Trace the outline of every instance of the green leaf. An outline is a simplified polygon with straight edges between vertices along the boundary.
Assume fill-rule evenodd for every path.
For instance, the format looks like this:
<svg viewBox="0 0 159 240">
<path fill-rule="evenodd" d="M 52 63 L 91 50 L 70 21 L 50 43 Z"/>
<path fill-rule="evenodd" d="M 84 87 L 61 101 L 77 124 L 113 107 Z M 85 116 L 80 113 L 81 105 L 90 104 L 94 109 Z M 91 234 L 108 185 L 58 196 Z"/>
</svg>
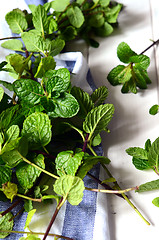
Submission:
<svg viewBox="0 0 159 240">
<path fill-rule="evenodd" d="M 67 93 L 62 93 L 60 97 L 56 99 L 53 99 L 53 103 L 55 104 L 55 109 L 54 111 L 57 117 L 58 116 L 64 118 L 70 118 L 74 116 L 78 113 L 79 109 L 79 105 L 77 101 L 71 94 Z"/>
<path fill-rule="evenodd" d="M 25 157 L 27 155 L 28 151 L 28 144 L 26 139 L 22 137 L 11 141 L 3 147 L 2 152 L 2 159 L 6 164 L 8 166 L 12 168 L 16 166 L 22 161 L 23 161 L 23 157 Z"/>
<path fill-rule="evenodd" d="M 18 181 L 19 185 L 25 190 L 27 190 L 31 188 L 34 184 L 38 177 L 40 176 L 41 172 L 41 171 L 31 165 L 28 164 L 24 162 L 21 162 L 16 168 L 16 174 Z M 38 156 L 34 158 L 32 162 L 38 166 L 44 169 L 45 169 L 44 156 L 41 154 L 38 155 Z"/>
<path fill-rule="evenodd" d="M 0 238 L 3 239 L 9 235 L 11 233 L 7 232 L 1 232 L 3 230 L 8 231 L 12 231 L 14 222 L 13 223 L 13 218 L 10 222 L 10 220 L 13 216 L 14 215 L 10 212 L 6 214 L 2 217 L 0 219 Z M 0 213 L 2 213 L 1 211 Z"/>
<path fill-rule="evenodd" d="M 110 23 L 116 23 L 117 21 L 117 20 L 119 13 L 120 12 L 123 5 L 121 4 L 117 4 L 116 6 L 112 6 L 110 9 L 109 6 L 105 12 L 105 19 Z"/>
<path fill-rule="evenodd" d="M 84 16 L 82 12 L 79 7 L 76 6 L 72 7 L 72 6 L 68 8 L 67 11 L 67 15 L 70 22 L 74 27 L 79 28 L 81 27 L 84 22 Z"/>
<path fill-rule="evenodd" d="M 21 41 L 16 39 L 11 39 L 13 40 L 8 40 L 2 43 L 1 46 L 4 48 L 16 51 L 20 51 L 24 52 L 24 50 L 22 50 L 23 46 L 23 45 Z"/>
<path fill-rule="evenodd" d="M 157 105 L 153 105 L 149 110 L 149 113 L 152 115 L 156 115 L 157 114 L 159 109 L 159 105 L 155 104 Z"/>
<path fill-rule="evenodd" d="M 88 93 L 83 91 L 81 88 L 74 86 L 71 90 L 71 94 L 76 98 L 79 104 L 80 108 L 79 113 L 78 111 L 78 116 L 82 118 L 85 118 L 89 111 L 93 108 L 94 108 L 94 106 L 93 102 L 90 97 Z"/>
<path fill-rule="evenodd" d="M 72 26 L 69 26 L 61 30 L 61 38 L 66 41 L 68 41 L 72 40 L 77 36 L 77 32 L 76 28 Z"/>
<path fill-rule="evenodd" d="M 37 236 L 39 235 L 32 234 L 28 234 L 27 237 L 22 237 L 18 240 L 42 240 Z"/>
<path fill-rule="evenodd" d="M 25 14 L 19 9 L 15 9 L 10 12 L 6 14 L 5 18 L 9 26 L 13 33 L 15 33 L 19 34 L 23 32 L 23 30 L 26 30 L 28 26 L 27 22 L 25 18 Z"/>
<path fill-rule="evenodd" d="M 30 52 L 41 52 L 45 55 L 45 40 L 41 37 L 43 36 L 36 35 L 35 33 L 29 32 L 23 32 L 25 33 L 21 33 L 23 34 L 21 35 L 27 50 Z"/>
<path fill-rule="evenodd" d="M 100 134 L 99 134 L 95 136 L 92 141 L 92 146 L 99 146 L 97 145 L 101 144 L 102 139 L 101 138 Z"/>
<path fill-rule="evenodd" d="M 140 193 L 143 192 L 147 191 L 158 190 L 159 188 L 159 179 L 152 181 L 146 183 L 139 186 L 138 190 L 135 190 Z"/>
<path fill-rule="evenodd" d="M 10 182 L 11 181 L 12 171 L 11 169 L 6 166 L 0 165 L 0 188 L 3 186 L 1 185 L 7 182 Z"/>
<path fill-rule="evenodd" d="M 99 105 L 103 104 L 108 95 L 108 91 L 107 87 L 103 86 L 102 86 L 98 88 L 91 94 L 91 98 L 95 106 L 99 106 Z"/>
<path fill-rule="evenodd" d="M 154 198 L 152 202 L 156 207 L 159 207 L 159 197 L 155 198 Z"/>
<path fill-rule="evenodd" d="M 51 2 L 51 6 L 55 11 L 59 12 L 63 12 L 70 3 L 70 0 L 53 0 L 55 1 Z"/>
<path fill-rule="evenodd" d="M 152 144 L 150 149 L 148 153 L 148 161 L 150 166 L 153 167 L 157 165 L 158 165 L 159 150 L 159 138 L 157 138 Z"/>
<path fill-rule="evenodd" d="M 40 98 L 43 96 L 44 92 L 41 86 L 38 82 L 35 81 L 30 79 L 17 79 L 13 84 L 14 90 L 20 101 L 24 102 L 30 105 L 34 105 L 39 103 L 40 102 Z"/>
<path fill-rule="evenodd" d="M 0 64 L 0 71 L 4 71 L 4 69 L 3 69 L 5 65 L 6 67 L 7 63 L 6 61 L 2 61 Z"/>
<path fill-rule="evenodd" d="M 30 200 L 25 200 L 24 203 L 24 208 L 25 212 L 28 212 L 32 210 L 33 208 L 33 202 Z"/>
<path fill-rule="evenodd" d="M 103 7 L 107 7 L 109 5 L 110 1 L 111 0 L 99 0 L 99 4 Z"/>
<path fill-rule="evenodd" d="M 27 216 L 27 219 L 26 220 L 24 229 L 29 228 L 29 225 L 32 219 L 32 218 L 36 211 L 36 209 L 32 209 L 31 212 L 30 210 Z"/>
<path fill-rule="evenodd" d="M 132 156 L 136 158 L 139 158 L 145 160 L 149 159 L 148 158 L 148 153 L 145 149 L 138 147 L 131 147 L 127 149 L 126 148 L 127 155 L 128 153 L 131 157 Z"/>
<path fill-rule="evenodd" d="M 59 179 L 55 181 L 54 187 L 54 191 L 59 195 L 62 196 L 67 199 L 70 204 L 73 205 L 78 205 L 82 200 L 83 196 L 83 192 L 85 188 L 84 185 L 83 181 L 79 177 L 67 175 L 64 175 L 59 178 Z"/>
<path fill-rule="evenodd" d="M 132 161 L 135 167 L 139 170 L 143 170 L 150 169 L 150 167 L 148 163 L 148 160 L 137 158 L 133 157 Z"/>
<path fill-rule="evenodd" d="M 113 28 L 109 23 L 105 22 L 101 27 L 97 28 L 94 29 L 94 33 L 95 32 L 97 36 L 103 37 L 107 37 L 108 36 L 113 32 Z"/>
<path fill-rule="evenodd" d="M 101 105 L 91 110 L 86 117 L 84 122 L 83 123 L 83 129 L 85 132 L 90 134 L 89 136 L 89 140 L 93 134 L 95 136 L 98 134 L 102 131 L 105 130 L 113 115 L 114 111 L 114 106 L 111 104 L 104 104 L 106 105 Z"/>
<path fill-rule="evenodd" d="M 48 18 L 49 22 L 49 26 L 48 33 L 51 34 L 56 31 L 58 30 L 58 24 L 57 23 L 53 18 L 52 16 L 49 20 Z"/>
<path fill-rule="evenodd" d="M 104 23 L 105 19 L 104 18 L 103 13 L 99 13 L 95 15 L 94 15 L 89 18 L 89 25 L 93 27 L 97 28 L 101 27 Z"/>
<path fill-rule="evenodd" d="M 47 56 L 49 57 L 42 58 L 39 64 L 36 74 L 33 76 L 36 78 L 42 78 L 48 70 L 53 69 L 55 69 L 56 63 L 53 57 L 51 56 Z"/>
<path fill-rule="evenodd" d="M 130 80 L 132 76 L 131 69 L 131 65 L 129 65 L 126 67 L 123 65 L 118 65 L 118 66 L 112 69 L 109 73 L 107 77 L 108 81 L 114 86 L 116 86 L 116 85 L 130 81 Z"/>
<path fill-rule="evenodd" d="M 1 86 L 0 89 L 0 103 L 3 98 L 4 94 L 4 90 Z"/>
<path fill-rule="evenodd" d="M 74 154 L 73 151 L 63 151 L 58 154 L 55 160 L 57 172 L 59 176 L 66 174 L 74 176 L 75 175 L 77 170 L 80 165 L 83 158 L 84 152 L 82 152 Z"/>
<path fill-rule="evenodd" d="M 131 62 L 130 57 L 137 55 L 133 50 L 132 52 L 132 50 L 127 43 L 123 42 L 122 42 L 118 45 L 117 50 L 117 55 L 121 62 L 125 63 L 129 63 Z"/>
<path fill-rule="evenodd" d="M 145 149 L 148 153 L 151 147 L 151 140 L 149 138 L 148 140 L 146 140 L 145 145 Z"/>
<path fill-rule="evenodd" d="M 42 33 L 42 36 L 44 36 L 45 32 L 48 32 L 48 24 L 47 13 L 45 9 L 42 5 L 38 5 L 34 10 L 33 15 L 33 24 L 36 30 L 37 30 Z"/>
<path fill-rule="evenodd" d="M 12 203 L 14 197 L 17 195 L 18 189 L 17 184 L 9 182 L 5 183 L 7 184 L 3 184 L 2 188 L 3 192 L 7 198 L 11 200 Z"/>
<path fill-rule="evenodd" d="M 37 112 L 33 113 L 26 118 L 23 124 L 22 135 L 27 138 L 28 141 L 31 149 L 34 149 L 46 146 L 51 140 L 52 133 L 51 130 L 51 123 L 49 118 L 48 115 L 45 114 L 40 112 Z"/>
<path fill-rule="evenodd" d="M 135 66 L 139 69 L 145 70 L 149 67 L 150 63 L 150 58 L 148 56 L 144 55 L 136 55 L 129 58 L 130 62 L 135 63 Z"/>
<path fill-rule="evenodd" d="M 81 166 L 78 171 L 77 176 L 81 178 L 82 180 L 86 175 L 93 167 L 94 166 L 99 162 L 100 162 L 104 164 L 109 164 L 110 162 L 111 161 L 107 158 L 103 156 L 89 156 L 85 157 L 83 164 Z"/>
<path fill-rule="evenodd" d="M 5 136 L 5 138 L 7 142 L 7 143 L 18 138 L 19 136 L 20 130 L 18 125 L 13 125 L 6 131 Z"/>
<path fill-rule="evenodd" d="M 19 54 L 12 54 L 9 59 L 9 62 L 11 66 L 12 66 L 16 73 L 20 74 L 20 77 L 24 71 L 24 70 L 28 70 L 28 63 L 31 57 L 31 55 L 27 58 L 26 58 L 23 56 Z"/>
<path fill-rule="evenodd" d="M 54 39 L 56 40 L 52 40 L 50 44 L 50 48 L 49 55 L 52 56 L 52 57 L 57 55 L 61 52 L 65 45 L 65 41 L 61 39 Z"/>
</svg>

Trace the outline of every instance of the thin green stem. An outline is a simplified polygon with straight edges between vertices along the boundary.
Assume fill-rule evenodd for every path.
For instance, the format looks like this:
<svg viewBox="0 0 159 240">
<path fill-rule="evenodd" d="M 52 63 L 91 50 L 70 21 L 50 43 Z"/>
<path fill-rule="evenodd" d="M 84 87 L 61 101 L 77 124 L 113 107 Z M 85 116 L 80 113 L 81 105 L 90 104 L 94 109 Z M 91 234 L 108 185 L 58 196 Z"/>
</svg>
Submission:
<svg viewBox="0 0 159 240">
<path fill-rule="evenodd" d="M 48 175 L 56 179 L 60 178 L 59 177 L 49 172 L 35 164 L 31 162 L 27 159 L 21 155 L 21 156 L 23 160 L 24 161 L 34 167 Z"/>
<path fill-rule="evenodd" d="M 85 187 L 85 190 L 96 192 L 106 193 L 115 194 L 120 194 L 131 191 L 136 190 L 138 189 L 137 185 L 136 187 L 132 187 L 127 189 L 121 190 L 116 190 L 102 189 L 94 189 Z"/>
<path fill-rule="evenodd" d="M 42 202 L 42 201 L 41 197 L 40 199 L 35 199 L 21 194 L 16 194 L 16 196 L 23 198 L 27 200 L 30 200 L 36 202 Z"/>
</svg>

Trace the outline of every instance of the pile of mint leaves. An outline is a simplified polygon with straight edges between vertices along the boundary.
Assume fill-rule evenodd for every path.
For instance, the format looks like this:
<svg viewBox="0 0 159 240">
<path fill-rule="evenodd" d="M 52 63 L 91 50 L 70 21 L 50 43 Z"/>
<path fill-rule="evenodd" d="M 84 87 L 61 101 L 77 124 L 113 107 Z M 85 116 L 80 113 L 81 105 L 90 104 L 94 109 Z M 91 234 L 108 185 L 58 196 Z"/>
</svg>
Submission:
<svg viewBox="0 0 159 240">
<path fill-rule="evenodd" d="M 107 127 L 113 116 L 114 110 L 113 104 L 105 103 L 108 93 L 106 86 L 101 86 L 90 95 L 81 88 L 71 85 L 71 74 L 67 68 L 61 68 L 55 71 L 56 63 L 53 57 L 62 52 L 67 42 L 75 39 L 82 38 L 90 45 L 94 47 L 98 47 L 99 43 L 95 40 L 95 36 L 99 36 L 106 37 L 112 33 L 117 24 L 117 17 L 123 6 L 115 2 L 96 0 L 91 1 L 79 0 L 71 3 L 67 0 L 56 0 L 42 5 L 28 5 L 32 13 L 28 13 L 26 10 L 14 9 L 6 15 L 5 19 L 14 35 L 9 38 L 0 45 L 3 47 L 12 51 L 0 65 L 0 71 L 8 72 L 14 79 L 12 84 L 5 79 L 0 81 L 3 87 L 0 87 L 0 201 L 9 201 L 15 205 L 22 201 L 24 203 L 22 211 L 29 212 L 25 226 L 29 231 L 28 236 L 20 238 L 21 240 L 28 239 L 38 240 L 40 238 L 29 229 L 29 224 L 35 212 L 33 202 L 46 202 L 52 200 L 57 201 L 57 205 L 56 212 L 58 212 L 66 200 L 73 205 L 78 205 L 82 200 L 83 192 L 86 188 L 84 185 L 83 179 L 97 162 L 105 166 L 111 161 L 106 157 L 97 155 L 93 147 L 101 145 L 101 138 L 100 133 L 103 131 L 109 132 Z M 8 209 L 0 214 L 0 239 L 4 238 L 11 234 L 16 216 L 13 216 L 11 209 Z M 48 175 L 53 182 L 52 186 L 46 185 L 40 185 L 43 179 Z M 7 89 L 10 93 L 8 96 L 3 89 Z M 52 191 L 52 195 L 47 193 L 48 189 Z M 49 233 L 49 229 L 45 234 L 43 240 Z M 57 240 L 60 236 L 54 235 Z M 50 12 L 54 9 L 53 13 Z"/>
</svg>

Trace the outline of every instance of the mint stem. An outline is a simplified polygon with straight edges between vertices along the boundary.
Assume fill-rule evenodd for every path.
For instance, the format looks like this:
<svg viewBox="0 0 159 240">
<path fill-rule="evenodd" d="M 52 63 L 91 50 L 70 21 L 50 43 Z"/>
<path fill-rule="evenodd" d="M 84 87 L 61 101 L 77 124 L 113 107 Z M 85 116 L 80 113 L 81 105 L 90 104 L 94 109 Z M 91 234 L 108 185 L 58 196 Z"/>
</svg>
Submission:
<svg viewBox="0 0 159 240">
<path fill-rule="evenodd" d="M 153 41 L 153 43 L 143 51 L 139 54 L 141 55 L 145 53 L 145 52 L 155 45 L 159 43 L 159 38 L 157 41 Z"/>
<path fill-rule="evenodd" d="M 82 151 L 85 152 L 87 147 L 88 140 L 89 136 L 89 134 L 87 132 L 85 139 Z"/>
<path fill-rule="evenodd" d="M 19 204 L 22 200 L 21 198 L 17 200 L 11 205 L 11 206 L 0 214 L 1 218 L 2 217 L 6 214 L 8 213 Z"/>
<path fill-rule="evenodd" d="M 61 197 L 61 199 L 57 207 L 56 208 L 51 220 L 46 231 L 44 235 L 43 240 L 45 240 L 48 235 L 51 228 L 54 222 L 59 211 L 61 207 L 61 205 L 63 201 L 63 197 Z"/>
</svg>

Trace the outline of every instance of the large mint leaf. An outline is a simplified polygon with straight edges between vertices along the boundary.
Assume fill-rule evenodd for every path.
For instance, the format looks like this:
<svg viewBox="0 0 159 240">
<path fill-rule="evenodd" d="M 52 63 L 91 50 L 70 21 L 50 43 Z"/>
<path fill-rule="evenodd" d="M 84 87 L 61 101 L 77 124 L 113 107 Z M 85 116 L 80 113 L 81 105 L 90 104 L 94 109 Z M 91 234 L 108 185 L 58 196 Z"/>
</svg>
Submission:
<svg viewBox="0 0 159 240">
<path fill-rule="evenodd" d="M 24 162 L 21 162 L 16 168 L 16 174 L 18 181 L 19 185 L 25 190 L 27 190 L 31 188 L 39 176 L 40 176 L 41 172 L 41 171 L 31 165 L 28 164 Z M 42 168 L 45 168 L 44 159 L 43 155 L 39 154 L 36 158 L 34 158 L 32 162 L 38 166 Z"/>
<path fill-rule="evenodd" d="M 111 119 L 113 115 L 114 111 L 114 106 L 111 104 L 104 104 L 106 105 L 101 105 L 91 110 L 86 117 L 84 122 L 83 123 L 83 129 L 85 132 L 90 134 L 89 139 L 90 139 L 93 134 L 96 135 L 102 131 L 102 130 L 106 130 L 107 126 Z"/>
<path fill-rule="evenodd" d="M 51 123 L 49 118 L 48 115 L 45 114 L 40 112 L 35 112 L 27 117 L 24 122 L 23 124 L 22 135 L 27 138 L 31 149 L 35 149 L 38 148 L 43 147 L 48 144 L 51 140 L 52 133 L 51 130 Z"/>
<path fill-rule="evenodd" d="M 84 21 L 84 16 L 82 12 L 79 7 L 76 6 L 72 7 L 72 6 L 68 8 L 67 11 L 67 15 L 70 22 L 74 27 L 79 28 L 81 27 Z"/>
<path fill-rule="evenodd" d="M 22 34 L 22 38 L 26 47 L 26 49 L 30 52 L 42 52 L 45 56 L 45 45 L 46 47 L 45 43 L 46 44 L 43 38 L 41 38 L 43 37 L 35 34 L 36 33 L 30 32 L 25 32 Z"/>
<path fill-rule="evenodd" d="M 61 96 L 58 98 L 56 98 L 52 99 L 55 106 L 54 113 L 55 111 L 56 116 L 58 116 L 64 118 L 70 118 L 74 116 L 78 113 L 79 109 L 79 105 L 77 101 L 71 94 L 67 93 L 61 93 Z"/>
<path fill-rule="evenodd" d="M 140 69 L 145 70 L 149 67 L 150 63 L 150 58 L 148 56 L 144 55 L 136 55 L 129 58 L 130 62 L 135 63 L 136 67 Z"/>
<path fill-rule="evenodd" d="M 137 158 L 144 159 L 148 159 L 148 153 L 145 149 L 138 147 L 131 147 L 127 149 L 126 148 L 126 152 L 130 155 Z"/>
<path fill-rule="evenodd" d="M 19 98 L 19 100 L 28 103 L 29 105 L 33 105 L 36 104 L 40 102 L 40 98 L 42 97 L 44 93 L 43 89 L 39 83 L 34 81 L 35 80 L 27 79 L 17 79 L 13 84 L 14 90 L 17 95 Z"/>
<path fill-rule="evenodd" d="M 20 51 L 24 52 L 23 48 L 22 50 L 23 46 L 23 45 L 21 41 L 16 39 L 11 39 L 13 40 L 8 40 L 2 43 L 1 46 L 4 48 L 16 51 Z"/>
<path fill-rule="evenodd" d="M 123 65 L 118 65 L 118 66 L 112 69 L 109 73 L 107 77 L 108 81 L 114 86 L 118 85 L 119 84 L 127 82 L 131 79 L 132 75 L 131 70 L 131 65 L 129 65 L 126 67 Z"/>
<path fill-rule="evenodd" d="M 88 93 L 83 91 L 81 88 L 74 86 L 71 90 L 71 94 L 76 98 L 79 104 L 80 108 L 78 115 L 79 116 L 82 118 L 85 118 L 89 111 L 93 108 L 94 108 L 94 106 L 93 102 Z"/>
<path fill-rule="evenodd" d="M 73 205 L 78 205 L 82 200 L 83 196 L 83 192 L 85 188 L 84 185 L 83 181 L 79 177 L 67 175 L 63 175 L 57 180 L 56 181 L 54 185 L 54 190 L 58 195 L 62 196 L 67 199 L 70 204 Z"/>
<path fill-rule="evenodd" d="M 55 0 L 51 2 L 51 6 L 55 11 L 59 12 L 63 12 L 68 5 L 70 4 L 70 0 Z"/>
<path fill-rule="evenodd" d="M 9 235 L 11 233 L 7 232 L 7 231 L 12 231 L 14 222 L 12 218 L 12 220 L 10 220 L 13 216 L 14 215 L 10 212 L 4 215 L 4 216 L 0 218 L 0 235 L 0 239 L 3 239 Z M 5 230 L 6 232 L 1 232 L 3 230 Z M 2 213 L 1 211 L 0 213 Z"/>
<path fill-rule="evenodd" d="M 65 45 L 65 41 L 61 39 L 54 39 L 56 40 L 52 40 L 50 44 L 50 46 L 49 55 L 52 56 L 52 57 L 57 55 L 61 52 Z"/>
<path fill-rule="evenodd" d="M 151 168 L 150 167 L 148 163 L 148 160 L 137 158 L 133 157 L 132 161 L 134 165 L 138 170 L 143 170 Z"/>
<path fill-rule="evenodd" d="M 151 181 L 141 185 L 139 187 L 137 190 L 137 192 L 143 192 L 147 191 L 158 190 L 159 188 L 159 179 L 156 179 L 158 180 Z"/>
<path fill-rule="evenodd" d="M 123 42 L 121 42 L 118 46 L 117 51 L 117 55 L 121 62 L 126 63 L 130 63 L 131 61 L 130 62 L 130 57 L 134 56 L 137 54 L 133 51 L 132 50 L 127 43 Z"/>
<path fill-rule="evenodd" d="M 46 34 L 44 33 L 48 31 L 48 24 L 47 13 L 45 9 L 42 5 L 38 5 L 34 10 L 33 15 L 33 24 L 36 30 L 37 30 L 42 33 L 42 37 L 43 36 Z"/>
<path fill-rule="evenodd" d="M 103 104 L 108 95 L 108 90 L 106 86 L 102 86 L 98 88 L 91 94 L 91 98 L 95 106 L 99 106 L 99 105 Z"/>
<path fill-rule="evenodd" d="M 23 30 L 26 30 L 28 26 L 25 16 L 25 14 L 19 9 L 14 9 L 14 10 L 6 14 L 5 18 L 9 26 L 13 33 L 15 33 L 19 34 L 23 32 Z"/>
<path fill-rule="evenodd" d="M 65 174 L 66 172 L 66 174 L 74 176 L 78 168 L 81 163 L 84 153 L 85 152 L 82 152 L 74 154 L 73 151 L 63 151 L 58 154 L 55 160 L 57 172 L 59 176 L 61 176 Z"/>
</svg>

